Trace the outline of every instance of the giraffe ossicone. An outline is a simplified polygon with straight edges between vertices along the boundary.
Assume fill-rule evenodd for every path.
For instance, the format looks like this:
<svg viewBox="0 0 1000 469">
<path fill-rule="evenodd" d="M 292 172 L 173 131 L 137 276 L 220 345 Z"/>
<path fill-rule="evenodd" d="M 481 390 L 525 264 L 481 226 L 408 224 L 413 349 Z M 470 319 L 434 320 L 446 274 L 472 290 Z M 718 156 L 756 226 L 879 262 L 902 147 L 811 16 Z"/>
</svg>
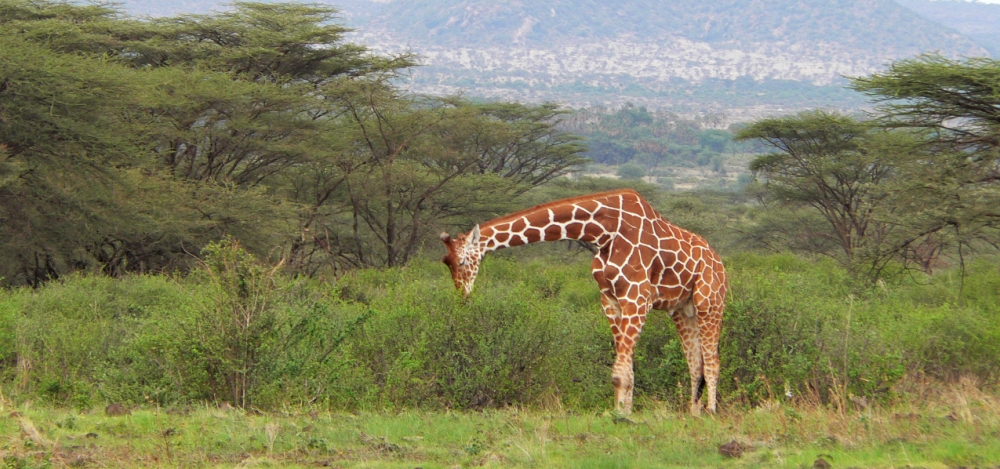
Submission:
<svg viewBox="0 0 1000 469">
<path fill-rule="evenodd" d="M 658 214 L 646 200 L 633 190 L 618 190 L 554 201 L 479 224 L 469 232 L 452 237 L 445 232 L 440 235 L 448 251 L 442 260 L 449 267 L 455 286 L 467 296 L 471 293 L 483 256 L 493 250 L 540 242 L 574 239 L 592 243 L 598 248 L 592 263 L 592 272 L 601 292 L 601 302 L 614 338 L 616 358 L 612 371 L 617 410 L 626 414 L 631 413 L 634 381 L 633 362 L 634 348 L 650 309 L 668 311 L 680 335 L 691 378 L 691 414 L 698 415 L 701 409 L 701 393 L 705 390 L 707 410 L 716 412 L 719 369 L 718 345 L 728 284 L 721 259 L 702 237 L 672 224 Z"/>
</svg>

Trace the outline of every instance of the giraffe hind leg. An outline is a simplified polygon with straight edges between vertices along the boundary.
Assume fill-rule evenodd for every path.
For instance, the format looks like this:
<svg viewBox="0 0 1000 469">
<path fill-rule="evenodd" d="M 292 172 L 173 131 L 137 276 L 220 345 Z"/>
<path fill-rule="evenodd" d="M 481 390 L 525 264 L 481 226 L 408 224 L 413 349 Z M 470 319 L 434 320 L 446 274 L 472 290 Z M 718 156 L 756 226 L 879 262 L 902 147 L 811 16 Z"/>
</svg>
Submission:
<svg viewBox="0 0 1000 469">
<path fill-rule="evenodd" d="M 717 386 L 720 373 L 720 362 L 718 350 L 722 315 L 722 305 L 704 303 L 699 306 L 699 312 L 697 316 L 697 324 L 701 349 L 704 378 L 707 396 L 706 409 L 713 414 L 717 409 Z"/>
<path fill-rule="evenodd" d="M 701 409 L 700 397 L 706 381 L 704 373 L 702 346 L 693 304 L 689 303 L 670 314 L 677 329 L 690 373 L 691 391 L 690 413 L 695 416 L 700 415 Z"/>
<path fill-rule="evenodd" d="M 718 334 L 708 334 L 702 333 L 702 346 L 704 373 L 704 380 L 706 388 L 707 398 L 706 406 L 708 411 L 714 413 L 717 409 L 717 387 L 720 371 L 720 363 L 718 351 Z"/>
</svg>

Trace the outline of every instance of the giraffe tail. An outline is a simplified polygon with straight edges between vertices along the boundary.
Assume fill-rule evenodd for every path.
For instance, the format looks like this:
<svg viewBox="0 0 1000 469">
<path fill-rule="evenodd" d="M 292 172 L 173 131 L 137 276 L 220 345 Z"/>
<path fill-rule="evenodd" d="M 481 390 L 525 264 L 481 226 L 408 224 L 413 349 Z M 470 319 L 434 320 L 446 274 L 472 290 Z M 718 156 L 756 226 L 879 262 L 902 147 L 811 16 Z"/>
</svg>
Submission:
<svg viewBox="0 0 1000 469">
<path fill-rule="evenodd" d="M 706 380 L 703 374 L 697 385 L 693 399 L 694 402 L 698 402 L 702 395 L 706 385 Z"/>
</svg>

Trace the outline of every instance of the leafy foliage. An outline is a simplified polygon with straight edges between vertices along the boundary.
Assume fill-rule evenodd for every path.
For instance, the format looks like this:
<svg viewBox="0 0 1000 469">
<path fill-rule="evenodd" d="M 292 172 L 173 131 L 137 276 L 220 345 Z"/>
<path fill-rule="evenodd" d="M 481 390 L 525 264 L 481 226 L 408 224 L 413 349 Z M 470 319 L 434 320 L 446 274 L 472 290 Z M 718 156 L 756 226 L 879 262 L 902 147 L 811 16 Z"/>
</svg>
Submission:
<svg viewBox="0 0 1000 469">
<path fill-rule="evenodd" d="M 877 108 L 885 125 L 898 128 L 912 128 L 934 130 L 934 143 L 976 152 L 981 158 L 998 159 L 997 149 L 1000 145 L 997 135 L 1000 128 L 1000 93 L 996 85 L 1000 80 L 1000 61 L 986 58 L 971 58 L 959 61 L 945 58 L 938 55 L 924 55 L 917 58 L 895 62 L 887 71 L 852 80 L 852 88 L 865 94 L 879 104 Z"/>
<path fill-rule="evenodd" d="M 1000 61 L 982 58 L 952 60 L 936 55 L 924 55 L 913 59 L 896 62 L 887 71 L 853 80 L 852 87 L 870 97 L 876 104 L 880 124 L 890 128 L 909 129 L 924 136 L 923 145 L 929 156 L 922 160 L 923 173 L 909 189 L 905 207 L 909 213 L 907 218 L 917 235 L 900 241 L 893 248 L 897 250 L 917 250 L 925 234 L 954 239 L 962 258 L 963 250 L 987 243 L 996 247 L 1000 215 L 1000 125 Z M 934 203 L 926 204 L 912 194 L 930 194 Z"/>
<path fill-rule="evenodd" d="M 316 405 L 347 409 L 472 408 L 560 404 L 577 410 L 611 405 L 608 370 L 614 354 L 584 249 L 534 250 L 516 261 L 502 252 L 488 258 L 476 292 L 467 303 L 454 291 L 440 263 L 420 260 L 405 268 L 359 270 L 347 275 L 334 287 L 302 279 L 293 280 L 253 262 L 232 244 L 213 245 L 208 266 L 186 277 L 130 276 L 119 279 L 96 276 L 71 276 L 39 288 L 0 292 L 0 340 L 13 346 L 0 360 L 0 377 L 5 395 L 87 407 L 104 401 L 171 404 L 222 400 L 270 410 L 286 405 Z M 972 375 L 991 383 L 996 377 L 1000 331 L 993 316 L 999 303 L 997 266 L 985 259 L 970 266 L 965 282 L 950 273 L 896 282 L 874 291 L 858 287 L 847 270 L 831 261 L 811 261 L 786 254 L 765 256 L 743 254 L 727 258 L 732 288 L 721 344 L 724 371 L 720 392 L 726 406 L 745 406 L 783 398 L 786 390 L 805 402 L 836 404 L 851 394 L 871 400 L 893 399 L 892 386 L 907 372 L 947 379 Z M 652 312 L 635 352 L 638 402 L 665 401 L 682 409 L 687 401 L 687 369 L 673 323 L 662 312 Z"/>
<path fill-rule="evenodd" d="M 584 138 L 587 146 L 587 156 L 595 163 L 619 166 L 629 164 L 637 166 L 646 175 L 656 178 L 671 168 L 689 168 L 704 167 L 719 175 L 725 175 L 724 165 L 729 155 L 737 150 L 737 144 L 733 143 L 729 132 L 715 128 L 719 123 L 719 116 L 710 115 L 696 120 L 684 119 L 670 112 L 650 112 L 644 107 L 627 104 L 614 112 L 601 108 L 596 108 L 577 111 L 568 117 L 561 125 L 564 129 L 578 133 Z M 625 177 L 635 179 L 642 176 L 630 166 Z"/>
<path fill-rule="evenodd" d="M 750 164 L 750 169 L 764 184 L 760 191 L 766 202 L 806 206 L 818 211 L 826 221 L 826 227 L 809 235 L 825 238 L 839 246 L 848 265 L 852 265 L 881 243 L 885 242 L 893 228 L 884 215 L 894 180 L 905 180 L 913 175 L 909 167 L 915 159 L 917 141 L 903 132 L 891 133 L 881 132 L 870 123 L 858 121 L 850 117 L 820 112 L 810 112 L 791 117 L 758 120 L 737 133 L 737 139 L 761 141 L 777 151 L 756 157 Z M 818 247 L 825 243 L 814 243 Z"/>
<path fill-rule="evenodd" d="M 396 88 L 401 71 L 415 63 L 410 55 L 378 56 L 342 39 L 347 29 L 334 22 L 336 10 L 318 5 L 239 3 L 225 13 L 147 20 L 130 19 L 106 7 L 19 1 L 3 3 L 0 63 L 0 216 L 5 221 L 0 274 L 5 283 L 37 285 L 78 269 L 93 269 L 114 275 L 188 268 L 200 248 L 229 234 L 256 256 L 288 258 L 288 268 L 312 275 L 324 269 L 338 276 L 347 267 L 403 265 L 428 236 L 449 220 L 496 211 L 501 202 L 561 175 L 583 162 L 576 138 L 554 127 L 562 113 L 552 105 L 475 104 L 456 98 L 434 99 L 415 96 Z M 465 190 L 472 187 L 492 188 L 492 194 Z"/>
<path fill-rule="evenodd" d="M 962 264 L 968 251 L 998 244 L 1000 193 L 1000 102 L 997 97 L 1000 74 L 996 60 L 976 58 L 954 61 L 933 54 L 894 63 L 888 71 L 853 80 L 852 87 L 874 99 L 877 112 L 874 119 L 863 123 L 846 117 L 817 112 L 786 118 L 763 119 L 738 133 L 740 139 L 761 141 L 778 151 L 755 159 L 750 168 L 766 182 L 759 193 L 772 201 L 811 206 L 825 218 L 845 256 L 848 264 L 862 258 L 868 272 L 877 278 L 895 261 L 914 262 L 928 272 L 944 250 L 956 254 Z"/>
</svg>

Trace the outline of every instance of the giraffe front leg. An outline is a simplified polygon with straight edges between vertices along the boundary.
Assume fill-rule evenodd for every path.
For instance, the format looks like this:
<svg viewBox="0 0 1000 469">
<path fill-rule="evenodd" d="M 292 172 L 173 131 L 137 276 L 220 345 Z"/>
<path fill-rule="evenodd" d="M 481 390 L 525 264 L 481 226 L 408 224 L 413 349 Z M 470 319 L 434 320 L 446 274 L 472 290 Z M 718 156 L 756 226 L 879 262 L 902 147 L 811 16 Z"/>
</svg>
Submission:
<svg viewBox="0 0 1000 469">
<path fill-rule="evenodd" d="M 606 292 L 602 292 L 601 298 L 603 307 L 611 329 L 616 356 L 612 371 L 612 376 L 611 380 L 615 391 L 615 406 L 617 412 L 627 415 L 631 414 L 634 384 L 633 355 L 635 342 L 634 338 L 630 340 L 627 334 L 631 321 L 624 313 L 619 301 Z"/>
<path fill-rule="evenodd" d="M 617 310 L 619 314 L 614 317 L 608 316 L 615 339 L 616 358 L 612 373 L 612 383 L 615 389 L 616 399 L 616 409 L 620 412 L 627 415 L 632 413 L 634 385 L 634 372 L 633 363 L 634 349 L 642 329 L 648 308 L 648 306 L 639 306 L 646 303 L 644 298 L 640 297 L 638 301 L 625 299 L 616 301 L 618 306 Z"/>
<path fill-rule="evenodd" d="M 622 414 L 627 415 L 631 414 L 632 410 L 634 383 L 634 374 L 631 354 L 616 353 L 616 360 L 612 370 L 612 383 L 615 389 L 616 411 Z"/>
</svg>

